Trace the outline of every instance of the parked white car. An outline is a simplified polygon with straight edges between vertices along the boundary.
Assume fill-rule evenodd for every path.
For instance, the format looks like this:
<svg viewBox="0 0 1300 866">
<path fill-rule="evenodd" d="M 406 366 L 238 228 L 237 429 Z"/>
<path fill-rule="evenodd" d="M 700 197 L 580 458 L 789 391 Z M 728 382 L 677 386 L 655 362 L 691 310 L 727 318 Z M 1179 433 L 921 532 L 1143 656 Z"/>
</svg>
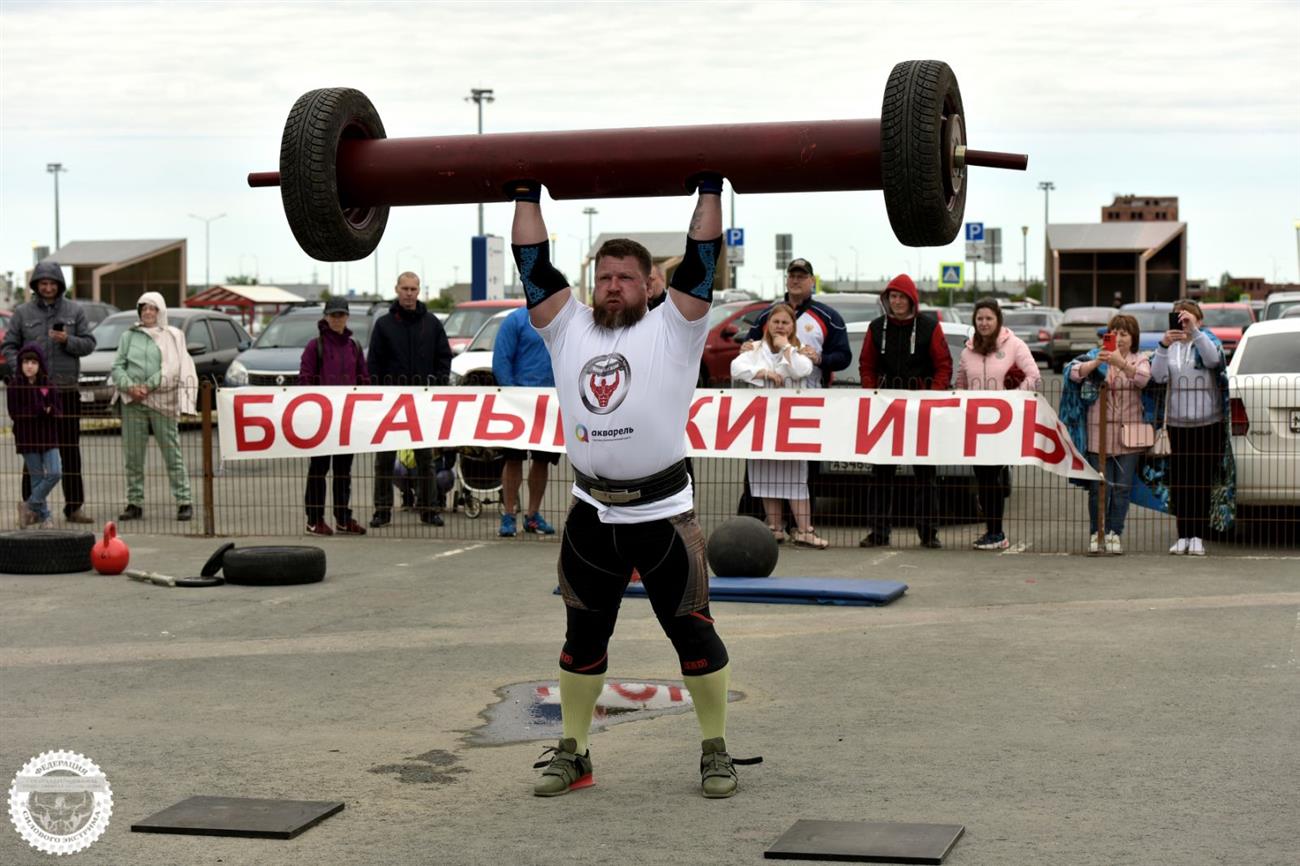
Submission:
<svg viewBox="0 0 1300 866">
<path fill-rule="evenodd" d="M 489 386 L 496 384 L 495 378 L 492 371 L 493 349 L 495 338 L 505 318 L 515 311 L 512 307 L 496 313 L 484 322 L 464 351 L 454 356 L 452 360 L 450 378 L 450 385 Z"/>
<path fill-rule="evenodd" d="M 1267 321 L 1280 318 L 1290 310 L 1300 306 L 1300 292 L 1289 291 L 1291 292 L 1274 292 L 1269 294 L 1266 300 L 1264 309 L 1260 316 L 1260 321 Z"/>
<path fill-rule="evenodd" d="M 1253 324 L 1246 330 L 1228 367 L 1232 441 L 1237 473 L 1236 501 L 1246 505 L 1300 505 L 1300 318 L 1286 317 Z"/>
</svg>

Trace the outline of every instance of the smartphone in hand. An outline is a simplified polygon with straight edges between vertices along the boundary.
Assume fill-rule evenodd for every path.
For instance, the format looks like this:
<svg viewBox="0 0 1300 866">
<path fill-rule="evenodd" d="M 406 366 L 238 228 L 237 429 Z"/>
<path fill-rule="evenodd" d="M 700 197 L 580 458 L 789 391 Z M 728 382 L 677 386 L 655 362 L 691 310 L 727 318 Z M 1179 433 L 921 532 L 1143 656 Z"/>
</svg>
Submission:
<svg viewBox="0 0 1300 866">
<path fill-rule="evenodd" d="M 1178 311 L 1169 311 L 1168 316 L 1169 330 L 1183 330 L 1182 322 Z"/>
<path fill-rule="evenodd" d="M 52 330 L 61 332 L 65 330 L 65 323 L 55 321 L 51 326 Z"/>
<path fill-rule="evenodd" d="M 1102 340 L 1102 349 L 1106 351 L 1113 352 L 1117 350 L 1117 337 L 1116 333 L 1112 331 L 1104 334 Z"/>
</svg>

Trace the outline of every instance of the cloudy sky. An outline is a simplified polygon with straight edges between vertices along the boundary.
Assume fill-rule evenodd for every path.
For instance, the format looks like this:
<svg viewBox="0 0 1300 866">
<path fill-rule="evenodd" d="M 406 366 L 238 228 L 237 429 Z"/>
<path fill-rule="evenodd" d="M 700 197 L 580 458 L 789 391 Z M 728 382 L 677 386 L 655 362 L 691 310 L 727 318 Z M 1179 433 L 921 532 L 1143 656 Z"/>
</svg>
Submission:
<svg viewBox="0 0 1300 866">
<path fill-rule="evenodd" d="M 93 3 L 3 0 L 0 17 L 0 270 L 23 274 L 34 243 L 54 245 L 53 185 L 45 163 L 61 161 L 61 240 L 189 237 L 191 282 L 203 280 L 203 224 L 187 215 L 227 215 L 211 225 L 211 277 L 258 272 L 263 282 L 328 281 L 332 268 L 301 253 L 287 227 L 276 190 L 246 188 L 246 172 L 277 169 L 279 139 L 287 111 L 299 94 L 321 86 L 356 86 L 376 104 L 391 138 L 474 132 L 475 108 L 463 100 L 471 87 L 494 87 L 498 101 L 485 107 L 485 130 L 494 132 L 878 117 L 888 72 L 899 59 L 936 58 L 951 63 L 960 81 L 972 147 L 1030 153 L 1028 173 L 972 170 L 966 217 L 1004 228 L 1004 270 L 1020 271 L 1020 226 L 1029 225 L 1029 274 L 1041 272 L 1044 204 L 1037 182 L 1052 180 L 1052 222 L 1094 222 L 1115 193 L 1177 195 L 1189 232 L 1190 276 L 1217 279 L 1222 271 L 1296 281 L 1300 203 L 1300 2 L 1173 3 L 801 2 L 588 3 L 246 2 Z M 940 261 L 961 258 L 960 245 L 916 251 L 893 239 L 880 192 L 737 196 L 737 223 L 748 231 L 741 285 L 775 290 L 774 234 L 792 232 L 796 250 L 827 276 L 874 278 L 904 271 L 932 275 Z M 475 206 L 395 208 L 378 254 L 381 285 L 391 287 L 399 259 L 435 287 L 468 278 Z M 573 275 L 587 242 L 586 205 L 596 206 L 595 232 L 684 229 L 691 205 L 684 198 L 553 202 L 545 207 L 561 268 Z M 375 285 L 372 259 L 349 265 L 346 285 L 365 291 Z M 486 231 L 508 235 L 510 207 L 487 206 Z"/>
</svg>

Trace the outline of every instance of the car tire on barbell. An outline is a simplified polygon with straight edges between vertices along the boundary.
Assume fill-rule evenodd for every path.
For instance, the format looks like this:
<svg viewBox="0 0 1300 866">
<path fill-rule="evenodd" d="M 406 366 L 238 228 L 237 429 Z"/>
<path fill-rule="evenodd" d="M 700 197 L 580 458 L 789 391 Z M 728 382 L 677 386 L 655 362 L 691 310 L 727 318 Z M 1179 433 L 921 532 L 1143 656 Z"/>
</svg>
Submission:
<svg viewBox="0 0 1300 866">
<path fill-rule="evenodd" d="M 326 557 L 323 549 L 307 546 L 256 546 L 231 549 L 225 553 L 221 564 L 226 584 L 270 586 L 308 584 L 322 581 L 326 573 Z"/>
<path fill-rule="evenodd" d="M 92 569 L 91 550 L 95 542 L 95 535 L 89 532 L 70 530 L 18 530 L 0 533 L 0 572 L 15 574 L 55 574 L 84 572 Z"/>
<path fill-rule="evenodd" d="M 965 145 L 964 115 L 960 90 L 952 69 L 940 60 L 904 61 L 895 65 L 886 86 L 880 122 L 882 186 L 890 224 L 898 240 L 908 246 L 941 246 L 950 243 L 957 235 L 963 221 L 966 196 L 966 167 L 953 164 L 954 145 Z"/>
<path fill-rule="evenodd" d="M 352 88 L 323 88 L 306 92 L 296 101 L 287 118 L 282 136 L 280 156 L 280 190 L 287 220 L 302 249 L 315 259 L 340 261 L 361 259 L 372 253 L 383 235 L 389 213 L 387 206 L 345 208 L 341 205 L 337 171 L 338 146 L 342 139 L 383 139 L 386 134 L 378 113 L 368 97 Z"/>
</svg>

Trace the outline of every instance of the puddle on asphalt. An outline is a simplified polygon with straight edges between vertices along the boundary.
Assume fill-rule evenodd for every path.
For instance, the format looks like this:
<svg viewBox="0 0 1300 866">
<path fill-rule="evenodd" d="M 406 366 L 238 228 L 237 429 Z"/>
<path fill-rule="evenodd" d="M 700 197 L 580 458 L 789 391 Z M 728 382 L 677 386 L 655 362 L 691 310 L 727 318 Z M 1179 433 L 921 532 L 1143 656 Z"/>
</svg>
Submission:
<svg viewBox="0 0 1300 866">
<path fill-rule="evenodd" d="M 497 689 L 498 701 L 480 714 L 487 722 L 469 733 L 469 745 L 496 745 L 520 742 L 558 740 L 563 732 L 558 684 L 555 680 L 514 684 Z M 593 731 L 604 730 L 613 725 L 691 711 L 691 695 L 681 682 L 642 680 L 638 681 L 607 681 L 598 700 L 593 722 Z M 744 692 L 729 691 L 729 702 L 744 700 Z"/>
<path fill-rule="evenodd" d="M 432 750 L 419 755 L 403 758 L 408 763 L 380 765 L 370 768 L 371 773 L 396 775 L 401 783 L 443 784 L 455 782 L 458 775 L 468 773 L 466 768 L 458 766 L 459 758 L 449 752 L 442 750 Z"/>
</svg>

